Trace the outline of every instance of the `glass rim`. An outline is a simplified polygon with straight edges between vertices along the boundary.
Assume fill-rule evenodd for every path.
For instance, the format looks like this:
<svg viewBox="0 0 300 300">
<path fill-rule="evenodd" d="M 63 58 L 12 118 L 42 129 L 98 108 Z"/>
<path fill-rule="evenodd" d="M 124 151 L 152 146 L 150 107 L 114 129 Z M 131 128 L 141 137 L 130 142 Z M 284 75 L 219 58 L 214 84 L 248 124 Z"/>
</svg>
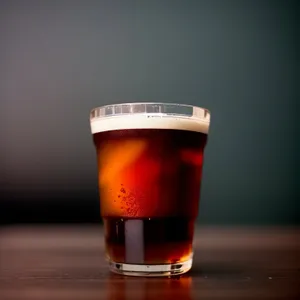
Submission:
<svg viewBox="0 0 300 300">
<path fill-rule="evenodd" d="M 210 122 L 210 116 L 211 114 L 209 110 L 205 108 L 193 105 L 187 104 L 176 103 L 158 102 L 123 102 L 94 107 L 90 112 L 90 121 L 91 121 L 103 118 L 114 117 L 118 117 L 128 115 L 147 115 L 183 117 L 196 119 L 208 122 Z"/>
</svg>

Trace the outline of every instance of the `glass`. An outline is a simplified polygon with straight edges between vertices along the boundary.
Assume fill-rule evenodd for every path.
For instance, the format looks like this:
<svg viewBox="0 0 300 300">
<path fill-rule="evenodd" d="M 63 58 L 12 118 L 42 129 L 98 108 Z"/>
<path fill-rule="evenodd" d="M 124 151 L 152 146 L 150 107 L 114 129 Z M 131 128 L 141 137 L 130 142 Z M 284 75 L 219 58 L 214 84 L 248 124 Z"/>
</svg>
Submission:
<svg viewBox="0 0 300 300">
<path fill-rule="evenodd" d="M 104 223 L 106 254 L 111 271 L 124 275 L 147 276 L 166 276 L 182 274 L 188 271 L 192 267 L 194 226 L 198 211 L 203 160 L 203 155 L 210 123 L 210 112 L 205 109 L 188 105 L 161 103 L 125 103 L 104 106 L 93 109 L 90 114 L 90 123 L 97 154 L 99 187 L 101 214 Z"/>
</svg>

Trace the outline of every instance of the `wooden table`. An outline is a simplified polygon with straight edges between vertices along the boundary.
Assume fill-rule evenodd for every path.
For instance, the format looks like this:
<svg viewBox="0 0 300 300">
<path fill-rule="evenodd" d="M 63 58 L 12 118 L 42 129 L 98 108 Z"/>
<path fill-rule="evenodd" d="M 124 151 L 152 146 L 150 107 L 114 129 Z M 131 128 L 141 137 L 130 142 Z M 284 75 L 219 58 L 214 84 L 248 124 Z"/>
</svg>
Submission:
<svg viewBox="0 0 300 300">
<path fill-rule="evenodd" d="M 32 300 L 61 299 L 85 300 L 98 299 L 300 299 L 300 230 L 291 228 L 198 228 L 195 237 L 195 252 L 193 269 L 187 274 L 177 278 L 147 278 L 123 277 L 110 273 L 104 260 L 103 233 L 101 226 L 82 226 L 64 227 L 43 226 L 39 227 L 0 227 L 0 299 L 28 299 Z"/>
</svg>

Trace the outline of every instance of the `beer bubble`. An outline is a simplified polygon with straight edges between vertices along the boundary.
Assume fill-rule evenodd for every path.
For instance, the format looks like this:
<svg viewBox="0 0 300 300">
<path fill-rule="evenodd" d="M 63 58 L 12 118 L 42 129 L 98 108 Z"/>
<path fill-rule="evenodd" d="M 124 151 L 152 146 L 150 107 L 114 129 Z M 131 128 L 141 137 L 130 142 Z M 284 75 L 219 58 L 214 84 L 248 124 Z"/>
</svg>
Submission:
<svg viewBox="0 0 300 300">
<path fill-rule="evenodd" d="M 122 187 L 120 190 L 121 191 L 119 192 L 126 193 L 126 190 Z"/>
</svg>

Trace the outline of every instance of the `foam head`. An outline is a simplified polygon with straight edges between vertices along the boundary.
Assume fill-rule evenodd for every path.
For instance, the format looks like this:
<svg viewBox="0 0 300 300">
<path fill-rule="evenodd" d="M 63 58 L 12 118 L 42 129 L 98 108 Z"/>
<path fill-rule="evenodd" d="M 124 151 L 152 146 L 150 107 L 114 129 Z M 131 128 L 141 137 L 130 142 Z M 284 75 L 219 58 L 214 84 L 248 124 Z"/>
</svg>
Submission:
<svg viewBox="0 0 300 300">
<path fill-rule="evenodd" d="M 162 129 L 183 130 L 199 132 L 207 134 L 209 130 L 210 120 L 210 112 L 206 109 L 189 105 L 162 103 L 124 103 L 104 106 L 93 109 L 90 114 L 90 122 L 92 134 L 105 131 L 131 129 Z"/>
</svg>

